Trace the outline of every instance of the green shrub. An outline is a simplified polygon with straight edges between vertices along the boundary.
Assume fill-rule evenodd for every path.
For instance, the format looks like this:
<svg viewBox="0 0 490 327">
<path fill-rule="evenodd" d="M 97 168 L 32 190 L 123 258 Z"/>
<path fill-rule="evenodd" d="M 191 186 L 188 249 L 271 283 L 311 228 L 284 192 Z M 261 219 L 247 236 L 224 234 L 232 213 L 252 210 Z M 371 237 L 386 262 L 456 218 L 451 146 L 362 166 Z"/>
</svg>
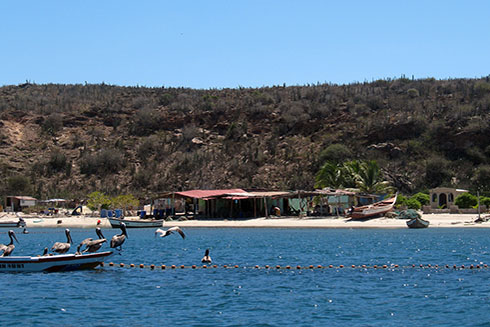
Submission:
<svg viewBox="0 0 490 327">
<path fill-rule="evenodd" d="M 44 132 L 48 134 L 53 136 L 62 129 L 63 125 L 62 115 L 55 113 L 50 115 L 42 122 L 41 127 Z"/>
<path fill-rule="evenodd" d="M 411 198 L 416 200 L 422 205 L 428 205 L 430 202 L 430 196 L 427 194 L 420 192 L 412 196 Z"/>
<path fill-rule="evenodd" d="M 408 209 L 420 210 L 421 206 L 421 203 L 416 199 L 412 197 L 406 201 L 406 206 L 407 204 Z"/>
<path fill-rule="evenodd" d="M 407 205 L 408 198 L 403 195 L 400 194 L 397 196 L 397 200 L 395 204 L 395 207 L 398 208 L 401 206 L 403 206 Z"/>
<path fill-rule="evenodd" d="M 328 161 L 336 163 L 340 163 L 348 159 L 352 158 L 352 153 L 350 149 L 346 146 L 342 144 L 332 144 L 320 152 L 319 159 L 320 164 L 323 164 Z"/>
<path fill-rule="evenodd" d="M 490 197 L 480 197 L 480 205 L 484 205 L 488 207 L 486 208 L 490 208 Z"/>
<path fill-rule="evenodd" d="M 477 197 L 469 193 L 464 193 L 456 197 L 455 202 L 455 203 L 459 208 L 463 208 L 463 209 L 467 208 L 471 208 L 477 205 L 478 199 L 477 201 Z"/>
</svg>

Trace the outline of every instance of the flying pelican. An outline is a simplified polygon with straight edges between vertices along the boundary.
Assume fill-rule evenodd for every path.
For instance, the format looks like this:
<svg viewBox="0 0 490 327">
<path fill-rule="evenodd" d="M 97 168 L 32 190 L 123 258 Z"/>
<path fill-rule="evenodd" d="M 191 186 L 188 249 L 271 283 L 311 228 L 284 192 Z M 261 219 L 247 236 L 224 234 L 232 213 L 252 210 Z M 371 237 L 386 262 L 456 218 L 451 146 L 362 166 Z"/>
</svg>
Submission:
<svg viewBox="0 0 490 327">
<path fill-rule="evenodd" d="M 128 237 L 126 230 L 126 224 L 122 222 L 120 224 L 120 228 L 122 232 L 121 234 L 115 235 L 113 236 L 111 240 L 110 245 L 111 248 L 115 248 L 119 247 L 119 249 L 117 250 L 121 251 L 122 249 L 122 245 Z"/>
<path fill-rule="evenodd" d="M 15 246 L 13 243 L 13 239 L 14 239 L 18 242 L 19 242 L 17 239 L 13 230 L 9 230 L 8 233 L 8 234 L 10 238 L 10 242 L 8 245 L 0 244 L 0 251 L 3 251 L 3 254 L 0 256 L 9 256 L 15 248 Z"/>
<path fill-rule="evenodd" d="M 209 249 L 206 249 L 204 256 L 201 261 L 203 263 L 209 263 L 209 265 L 212 261 L 210 256 L 209 255 Z"/>
<path fill-rule="evenodd" d="M 103 243 L 104 243 L 107 241 L 103 235 L 100 228 L 98 226 L 96 229 L 96 234 L 98 235 L 99 239 L 95 240 L 91 240 L 86 243 L 86 247 L 84 251 L 82 252 L 84 253 L 86 252 L 93 253 L 100 249 Z"/>
<path fill-rule="evenodd" d="M 165 237 L 174 233 L 174 232 L 178 232 L 183 239 L 185 239 L 186 236 L 180 227 L 176 226 L 172 227 L 167 230 L 166 231 L 159 228 L 155 231 L 155 237 L 159 232 L 160 236 L 159 234 L 160 237 Z"/>
<path fill-rule="evenodd" d="M 63 254 L 69 251 L 71 244 L 73 244 L 73 242 L 70 234 L 70 230 L 66 228 L 65 233 L 67 238 L 67 242 L 65 243 L 61 242 L 57 242 L 52 246 L 51 251 L 56 252 L 60 254 Z"/>
</svg>

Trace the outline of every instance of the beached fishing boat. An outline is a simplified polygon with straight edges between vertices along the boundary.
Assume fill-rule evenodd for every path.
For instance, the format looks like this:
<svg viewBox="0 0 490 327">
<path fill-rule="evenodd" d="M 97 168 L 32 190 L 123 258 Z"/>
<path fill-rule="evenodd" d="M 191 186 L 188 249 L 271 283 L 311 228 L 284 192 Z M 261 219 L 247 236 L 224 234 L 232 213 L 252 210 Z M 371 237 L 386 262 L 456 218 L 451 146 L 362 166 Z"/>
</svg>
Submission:
<svg viewBox="0 0 490 327">
<path fill-rule="evenodd" d="M 156 220 L 158 219 L 132 219 L 124 218 L 126 219 L 116 218 L 107 218 L 110 222 L 111 226 L 114 228 L 120 228 L 120 223 L 123 222 L 126 224 L 126 228 L 147 228 L 162 227 L 163 225 L 164 220 L 162 219 Z"/>
<path fill-rule="evenodd" d="M 353 219 L 363 219 L 372 218 L 377 216 L 381 216 L 392 210 L 396 202 L 397 194 L 394 197 L 386 199 L 376 203 L 359 207 L 353 209 L 349 216 Z"/>
<path fill-rule="evenodd" d="M 95 253 L 76 255 L 78 254 L 69 254 L 46 256 L 38 256 L 34 257 L 28 256 L 14 256 L 0 257 L 0 272 L 47 272 L 70 271 L 88 269 L 92 269 L 100 265 L 105 259 L 113 254 L 113 252 L 108 251 L 106 252 Z"/>
<path fill-rule="evenodd" d="M 430 222 L 419 217 L 415 217 L 417 218 L 410 219 L 410 220 L 406 222 L 408 227 L 411 228 L 426 228 L 429 226 Z"/>
<path fill-rule="evenodd" d="M 0 228 L 22 228 L 26 226 L 26 224 L 24 220 L 22 219 L 17 220 L 19 221 L 0 221 Z"/>
</svg>

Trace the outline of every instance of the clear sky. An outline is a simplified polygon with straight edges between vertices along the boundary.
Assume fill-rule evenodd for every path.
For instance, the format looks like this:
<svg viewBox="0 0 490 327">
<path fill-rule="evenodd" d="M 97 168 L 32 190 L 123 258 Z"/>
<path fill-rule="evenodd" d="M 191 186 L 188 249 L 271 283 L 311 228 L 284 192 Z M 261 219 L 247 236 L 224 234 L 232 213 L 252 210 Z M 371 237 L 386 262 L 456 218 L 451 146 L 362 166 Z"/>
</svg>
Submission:
<svg viewBox="0 0 490 327">
<path fill-rule="evenodd" d="M 128 85 L 205 88 L 252 87 L 279 85 L 299 85 L 328 82 L 340 84 L 401 76 L 420 78 L 433 77 L 438 79 L 488 76 L 490 71 L 490 0 L 460 1 L 450 0 L 328 1 L 250 0 L 196 1 L 176 0 L 171 1 L 79 0 L 20 1 L 6 0 L 0 2 L 0 85 L 19 84 L 27 80 L 37 83 L 100 83 Z"/>
</svg>

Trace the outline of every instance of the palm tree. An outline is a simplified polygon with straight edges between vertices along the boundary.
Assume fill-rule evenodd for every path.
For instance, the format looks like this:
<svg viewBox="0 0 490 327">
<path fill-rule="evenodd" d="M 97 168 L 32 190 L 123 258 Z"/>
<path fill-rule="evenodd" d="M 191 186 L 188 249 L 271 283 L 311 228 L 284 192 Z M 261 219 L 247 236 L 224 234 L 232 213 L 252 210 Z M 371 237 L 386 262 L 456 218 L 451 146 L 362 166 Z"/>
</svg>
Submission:
<svg viewBox="0 0 490 327">
<path fill-rule="evenodd" d="M 393 187 L 390 186 L 388 181 L 384 181 L 382 176 L 381 171 L 376 161 L 370 160 L 361 163 L 358 172 L 355 177 L 358 188 L 363 192 L 370 194 L 381 193 L 387 193 L 393 191 Z"/>
<path fill-rule="evenodd" d="M 328 187 L 337 189 L 343 186 L 344 180 L 344 175 L 343 170 L 341 165 L 331 162 L 327 162 L 321 167 L 316 176 L 316 182 L 315 187 L 319 188 L 323 188 Z"/>
</svg>

